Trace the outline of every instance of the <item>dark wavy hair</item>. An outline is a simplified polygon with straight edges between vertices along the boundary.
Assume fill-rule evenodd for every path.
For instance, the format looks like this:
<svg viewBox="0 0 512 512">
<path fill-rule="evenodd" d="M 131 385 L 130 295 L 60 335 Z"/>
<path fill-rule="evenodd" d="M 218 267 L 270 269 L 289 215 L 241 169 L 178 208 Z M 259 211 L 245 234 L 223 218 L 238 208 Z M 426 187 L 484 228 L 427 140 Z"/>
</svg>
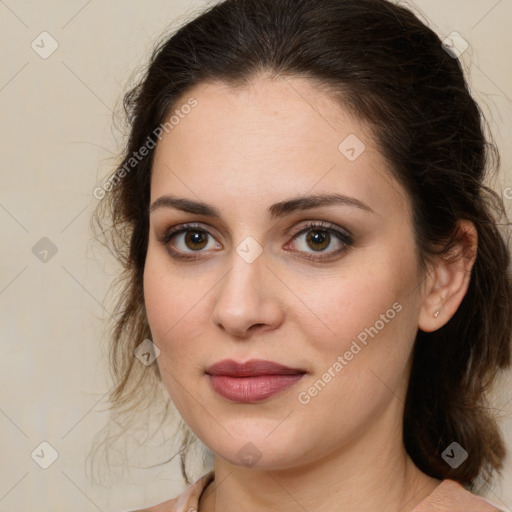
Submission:
<svg viewBox="0 0 512 512">
<path fill-rule="evenodd" d="M 435 332 L 417 332 L 403 420 L 405 448 L 416 465 L 426 474 L 439 479 L 451 478 L 473 490 L 476 477 L 484 477 L 486 482 L 501 469 L 506 449 L 487 397 L 496 374 L 510 365 L 512 291 L 509 270 L 508 232 L 509 224 L 501 197 L 484 181 L 499 168 L 500 155 L 487 130 L 484 115 L 471 95 L 459 59 L 449 53 L 438 36 L 410 10 L 385 0 L 224 0 L 194 17 L 156 47 L 142 78 L 124 97 L 123 108 L 130 131 L 120 164 L 110 178 L 108 189 L 93 216 L 93 227 L 98 229 L 122 266 L 121 285 L 111 332 L 111 367 L 115 385 L 110 394 L 111 411 L 140 410 L 161 378 L 156 363 L 147 368 L 135 361 L 134 350 L 143 339 L 152 337 L 144 307 L 143 276 L 148 239 L 150 186 L 154 148 L 135 162 L 133 157 L 194 87 L 209 80 L 220 81 L 234 87 L 247 85 L 260 72 L 276 79 L 297 76 L 310 78 L 358 118 L 370 125 L 381 153 L 411 198 L 416 243 L 423 270 L 434 256 L 446 255 L 457 239 L 457 222 L 464 219 L 474 223 L 478 236 L 478 250 L 467 293 L 452 319 Z M 443 450 L 455 440 L 470 454 L 459 468 L 452 469 L 441 457 Z M 187 433 L 180 453 L 183 476 L 189 484 L 183 456 L 193 435 Z"/>
</svg>

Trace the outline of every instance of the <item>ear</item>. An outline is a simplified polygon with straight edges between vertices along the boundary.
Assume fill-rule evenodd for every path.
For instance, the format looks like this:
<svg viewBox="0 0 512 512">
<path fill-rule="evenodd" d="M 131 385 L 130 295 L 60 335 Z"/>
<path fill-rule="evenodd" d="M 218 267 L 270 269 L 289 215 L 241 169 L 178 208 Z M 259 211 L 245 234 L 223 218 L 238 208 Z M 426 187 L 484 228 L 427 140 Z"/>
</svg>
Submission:
<svg viewBox="0 0 512 512">
<path fill-rule="evenodd" d="M 476 258 L 478 238 L 477 232 L 473 222 L 463 220 L 458 222 L 458 241 L 449 253 L 438 257 L 432 264 L 424 284 L 424 295 L 418 321 L 418 328 L 425 332 L 432 332 L 445 325 L 456 312 L 466 293 L 470 282 L 472 268 Z"/>
</svg>

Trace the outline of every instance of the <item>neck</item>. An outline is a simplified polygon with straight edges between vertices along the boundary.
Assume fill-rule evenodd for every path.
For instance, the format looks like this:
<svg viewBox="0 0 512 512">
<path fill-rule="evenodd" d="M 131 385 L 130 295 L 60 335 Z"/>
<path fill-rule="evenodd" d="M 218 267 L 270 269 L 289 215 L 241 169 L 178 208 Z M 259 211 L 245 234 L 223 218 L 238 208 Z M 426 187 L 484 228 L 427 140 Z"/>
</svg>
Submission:
<svg viewBox="0 0 512 512">
<path fill-rule="evenodd" d="M 377 424 L 369 431 L 360 434 L 358 439 L 318 460 L 289 468 L 268 470 L 234 465 L 219 457 L 215 457 L 214 469 L 216 478 L 200 498 L 199 512 L 254 512 L 264 510 L 271 512 L 290 512 L 300 510 L 321 510 L 325 512 L 338 512 L 342 503 L 342 510 L 362 512 L 373 512 L 377 510 L 384 512 L 409 512 L 440 484 L 439 480 L 429 477 L 418 469 L 407 454 L 403 445 L 400 425 L 389 423 L 390 428 L 384 429 Z"/>
</svg>

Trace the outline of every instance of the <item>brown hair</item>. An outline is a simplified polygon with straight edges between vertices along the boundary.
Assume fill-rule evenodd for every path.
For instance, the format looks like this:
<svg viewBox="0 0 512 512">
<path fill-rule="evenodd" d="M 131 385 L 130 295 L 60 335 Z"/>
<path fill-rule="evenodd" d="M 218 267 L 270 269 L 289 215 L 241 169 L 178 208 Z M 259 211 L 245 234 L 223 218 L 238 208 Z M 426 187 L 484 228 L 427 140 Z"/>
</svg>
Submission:
<svg viewBox="0 0 512 512">
<path fill-rule="evenodd" d="M 508 272 L 509 254 L 506 240 L 498 226 L 509 227 L 501 198 L 484 181 L 491 167 L 499 168 L 499 152 L 484 136 L 484 116 L 469 91 L 460 62 L 447 52 L 438 36 L 409 10 L 384 0 L 226 0 L 211 7 L 179 29 L 156 48 L 142 80 L 124 96 L 124 108 L 131 132 L 114 182 L 92 218 L 102 231 L 109 234 L 108 243 L 123 266 L 122 288 L 116 308 L 117 317 L 111 334 L 111 363 L 115 386 L 110 395 L 113 410 L 140 409 L 161 378 L 156 363 L 147 368 L 135 361 L 133 351 L 142 340 L 151 336 L 144 308 L 143 277 L 148 238 L 151 169 L 154 149 L 138 162 L 125 166 L 192 88 L 208 80 L 218 80 L 233 86 L 248 85 L 257 72 L 265 72 L 274 77 L 304 76 L 325 87 L 339 102 L 371 127 L 383 156 L 389 161 L 395 175 L 411 196 L 416 243 L 424 269 L 433 256 L 447 253 L 456 239 L 458 220 L 473 221 L 478 233 L 478 251 L 466 296 L 449 322 L 433 333 L 418 331 L 403 421 L 405 447 L 415 464 L 426 474 L 440 479 L 451 478 L 472 489 L 476 477 L 484 475 L 487 482 L 494 470 L 501 470 L 505 449 L 497 424 L 487 405 L 486 395 L 498 371 L 510 365 L 511 306 L 511 280 Z M 441 457 L 443 450 L 455 440 L 469 453 L 469 458 L 454 470 Z M 181 453 L 182 470 L 185 480 L 190 484 Z M 192 437 L 186 433 L 184 451 Z M 118 171 L 126 169 L 121 179 Z"/>
</svg>

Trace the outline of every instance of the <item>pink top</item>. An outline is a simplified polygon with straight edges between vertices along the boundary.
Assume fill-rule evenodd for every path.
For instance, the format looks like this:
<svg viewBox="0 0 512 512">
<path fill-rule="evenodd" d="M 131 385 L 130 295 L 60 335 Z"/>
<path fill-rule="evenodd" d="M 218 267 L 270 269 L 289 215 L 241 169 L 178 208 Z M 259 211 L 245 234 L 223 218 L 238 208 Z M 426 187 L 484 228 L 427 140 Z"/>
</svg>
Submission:
<svg viewBox="0 0 512 512">
<path fill-rule="evenodd" d="M 416 506 L 413 512 L 503 512 L 490 503 L 486 500 L 468 491 L 456 481 L 445 479 L 422 501 Z M 130 512 L 197 512 L 198 504 L 201 494 L 214 478 L 214 471 L 212 470 L 202 476 L 191 485 L 181 494 L 174 498 L 156 505 L 140 510 Z"/>
</svg>

